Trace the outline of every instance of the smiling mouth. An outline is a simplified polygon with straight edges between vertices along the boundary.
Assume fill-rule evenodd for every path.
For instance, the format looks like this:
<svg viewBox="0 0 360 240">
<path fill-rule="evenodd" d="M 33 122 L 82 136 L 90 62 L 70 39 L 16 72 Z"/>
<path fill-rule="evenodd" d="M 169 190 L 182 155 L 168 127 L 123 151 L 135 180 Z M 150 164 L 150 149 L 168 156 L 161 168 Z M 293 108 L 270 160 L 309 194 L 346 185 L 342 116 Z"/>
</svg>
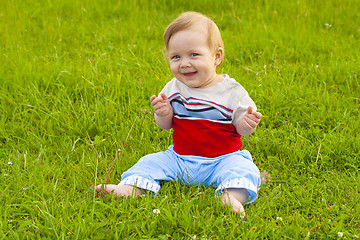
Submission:
<svg viewBox="0 0 360 240">
<path fill-rule="evenodd" d="M 196 71 L 194 72 L 183 73 L 183 75 L 187 77 L 191 77 L 195 75 L 197 72 Z"/>
</svg>

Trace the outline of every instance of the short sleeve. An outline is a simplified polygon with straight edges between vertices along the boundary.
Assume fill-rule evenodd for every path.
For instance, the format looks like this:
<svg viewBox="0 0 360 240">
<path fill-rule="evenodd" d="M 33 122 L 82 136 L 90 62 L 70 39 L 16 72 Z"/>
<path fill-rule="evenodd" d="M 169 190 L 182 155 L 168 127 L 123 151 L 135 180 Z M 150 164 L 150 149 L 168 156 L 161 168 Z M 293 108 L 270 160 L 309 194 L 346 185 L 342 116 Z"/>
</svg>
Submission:
<svg viewBox="0 0 360 240">
<path fill-rule="evenodd" d="M 178 86 L 178 84 L 175 78 L 174 78 L 166 84 L 159 94 L 160 97 L 161 93 L 164 93 L 169 99 L 174 93 L 179 91 Z"/>
<path fill-rule="evenodd" d="M 246 114 L 247 112 L 248 107 L 251 106 L 255 112 L 257 109 L 257 108 L 254 102 L 250 97 L 248 93 L 247 93 L 245 89 L 241 89 L 237 96 L 234 97 L 235 101 L 234 100 L 233 117 L 232 122 L 235 127 L 236 125 L 236 124 L 242 116 Z"/>
</svg>

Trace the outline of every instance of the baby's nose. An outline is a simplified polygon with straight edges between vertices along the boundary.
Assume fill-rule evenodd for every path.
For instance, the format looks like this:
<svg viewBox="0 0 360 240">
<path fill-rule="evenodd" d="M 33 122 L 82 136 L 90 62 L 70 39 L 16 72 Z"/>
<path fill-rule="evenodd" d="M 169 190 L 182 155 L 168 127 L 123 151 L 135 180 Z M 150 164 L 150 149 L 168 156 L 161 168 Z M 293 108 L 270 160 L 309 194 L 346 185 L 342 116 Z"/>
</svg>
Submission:
<svg viewBox="0 0 360 240">
<path fill-rule="evenodd" d="M 183 67 L 187 67 L 191 65 L 190 62 L 191 61 L 187 58 L 183 58 L 181 61 L 180 66 Z"/>
</svg>

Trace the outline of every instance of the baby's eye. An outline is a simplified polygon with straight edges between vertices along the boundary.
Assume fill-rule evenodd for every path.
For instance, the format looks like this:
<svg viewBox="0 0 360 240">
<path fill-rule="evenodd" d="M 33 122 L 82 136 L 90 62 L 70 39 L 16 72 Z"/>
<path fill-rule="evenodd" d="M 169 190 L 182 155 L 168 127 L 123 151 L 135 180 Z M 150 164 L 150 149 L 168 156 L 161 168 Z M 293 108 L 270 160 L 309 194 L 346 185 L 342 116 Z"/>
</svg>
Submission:
<svg viewBox="0 0 360 240">
<path fill-rule="evenodd" d="M 200 54 L 194 53 L 192 53 L 191 56 L 194 57 L 199 55 Z"/>
<path fill-rule="evenodd" d="M 170 58 L 172 59 L 179 59 L 181 57 L 179 55 L 175 55 Z"/>
</svg>

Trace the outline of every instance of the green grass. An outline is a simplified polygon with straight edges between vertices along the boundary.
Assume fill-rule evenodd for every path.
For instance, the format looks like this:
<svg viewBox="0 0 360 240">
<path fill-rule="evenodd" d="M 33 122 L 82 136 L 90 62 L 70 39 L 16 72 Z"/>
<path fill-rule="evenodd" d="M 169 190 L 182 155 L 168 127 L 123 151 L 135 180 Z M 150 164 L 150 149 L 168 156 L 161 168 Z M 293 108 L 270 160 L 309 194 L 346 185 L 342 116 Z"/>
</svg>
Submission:
<svg viewBox="0 0 360 240">
<path fill-rule="evenodd" d="M 0 5 L 0 185 L 0 239 L 105 239 L 149 239 L 190 239 L 279 239 L 338 239 L 340 231 L 348 240 L 360 236 L 359 172 L 360 92 L 360 4 L 356 0 L 334 1 L 279 1 L 189 1 L 85 1 L 73 0 L 35 1 L 3 0 Z M 248 137 L 250 146 L 244 141 L 244 148 L 251 151 L 260 170 L 271 174 L 271 183 L 261 186 L 257 202 L 246 206 L 247 218 L 243 220 L 233 215 L 213 195 L 215 189 L 166 183 L 157 197 L 147 196 L 137 200 L 131 199 L 97 198 L 90 186 L 106 181 L 107 173 L 119 148 L 121 152 L 109 174 L 109 183 L 117 183 L 122 173 L 135 163 L 142 155 L 166 149 L 171 142 L 171 132 L 159 130 L 154 121 L 149 96 L 158 93 L 172 76 L 164 57 L 162 35 L 165 28 L 178 14 L 187 10 L 199 11 L 213 18 L 221 30 L 226 49 L 226 60 L 219 72 L 228 74 L 239 81 L 248 91 L 264 116 L 256 133 Z M 154 214 L 153 209 L 160 209 L 160 214 Z"/>
</svg>

